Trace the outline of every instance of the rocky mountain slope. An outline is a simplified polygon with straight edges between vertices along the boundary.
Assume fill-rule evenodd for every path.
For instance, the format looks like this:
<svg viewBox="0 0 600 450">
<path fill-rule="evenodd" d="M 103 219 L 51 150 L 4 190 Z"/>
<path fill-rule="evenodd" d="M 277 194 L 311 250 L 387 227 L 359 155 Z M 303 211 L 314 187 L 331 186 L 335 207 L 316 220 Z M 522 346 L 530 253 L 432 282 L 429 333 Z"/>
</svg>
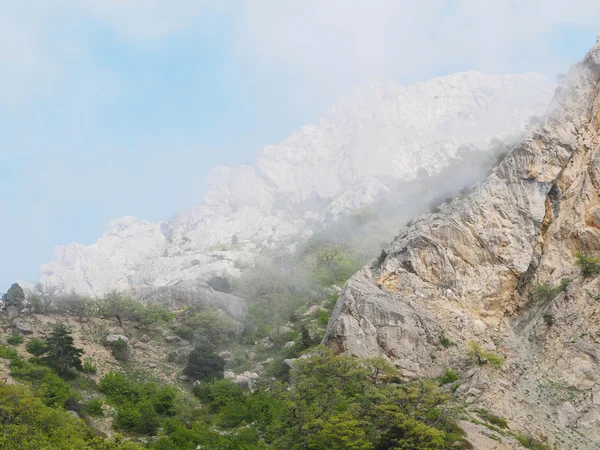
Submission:
<svg viewBox="0 0 600 450">
<path fill-rule="evenodd" d="M 456 158 L 464 157 L 468 152 L 488 148 L 492 141 L 505 140 L 524 130 L 532 117 L 543 113 L 554 90 L 554 84 L 537 74 L 497 76 L 469 72 L 438 78 L 406 87 L 390 83 L 372 83 L 344 99 L 316 124 L 303 127 L 277 146 L 268 146 L 260 153 L 255 166 L 219 167 L 207 178 L 208 189 L 201 206 L 184 211 L 168 222 L 152 223 L 130 217 L 114 220 L 96 243 L 87 247 L 76 243 L 57 247 L 53 261 L 41 267 L 41 282 L 46 285 L 61 285 L 89 295 L 99 295 L 113 289 L 127 289 L 143 286 L 165 287 L 185 280 L 205 280 L 215 273 L 239 274 L 239 266 L 253 259 L 261 249 L 289 244 L 339 218 L 353 213 L 381 196 L 397 181 L 414 179 L 418 174 L 438 172 Z"/>
<path fill-rule="evenodd" d="M 584 276 L 576 265 L 575 252 L 597 256 L 600 248 L 600 41 L 580 64 L 575 65 L 559 87 L 545 119 L 522 140 L 492 174 L 468 196 L 444 205 L 437 213 L 418 216 L 387 248 L 386 258 L 362 270 L 348 282 L 332 314 L 324 342 L 339 352 L 361 356 L 385 355 L 409 376 L 436 376 L 451 368 L 458 371 L 461 379 L 453 385 L 459 397 L 469 403 L 482 406 L 507 419 L 511 428 L 536 434 L 540 439 L 546 438 L 557 448 L 600 448 L 600 280 L 593 262 L 591 274 Z M 504 358 L 504 364 L 479 364 L 475 354 L 484 355 L 480 363 Z"/>
</svg>

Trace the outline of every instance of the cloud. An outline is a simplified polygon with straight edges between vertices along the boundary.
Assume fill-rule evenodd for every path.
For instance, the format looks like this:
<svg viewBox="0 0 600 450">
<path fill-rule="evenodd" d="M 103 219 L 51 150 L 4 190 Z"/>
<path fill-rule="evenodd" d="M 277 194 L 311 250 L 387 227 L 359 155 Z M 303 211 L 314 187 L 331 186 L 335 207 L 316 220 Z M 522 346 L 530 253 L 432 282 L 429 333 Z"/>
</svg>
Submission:
<svg viewBox="0 0 600 450">
<path fill-rule="evenodd" d="M 498 2 L 469 0 L 423 0 L 419 2 L 391 0 L 303 0 L 242 0 L 231 2 L 212 0 L 22 0 L 18 2 L 5 2 L 0 19 L 0 101 L 16 100 L 46 92 L 67 80 L 72 66 L 92 57 L 85 24 L 100 24 L 129 45 L 154 46 L 177 35 L 195 32 L 204 25 L 203 17 L 217 13 L 229 18 L 238 57 L 260 77 L 279 71 L 301 77 L 310 88 L 342 91 L 369 78 L 390 78 L 403 82 L 410 82 L 452 70 L 471 68 L 486 72 L 503 72 L 521 70 L 536 70 L 549 73 L 563 68 L 567 62 L 553 55 L 549 43 L 553 30 L 562 26 L 574 26 L 585 30 L 600 29 L 600 2 L 588 0 L 560 1 L 555 0 L 522 2 L 507 0 Z"/>
<path fill-rule="evenodd" d="M 566 62 L 552 57 L 549 48 L 553 31 L 559 26 L 575 26 L 581 29 L 600 31 L 600 2 L 586 0 L 569 2 L 532 0 L 527 2 L 507 1 L 496 2 L 475 0 L 424 0 L 417 2 L 390 0 L 376 0 L 349 2 L 342 0 L 306 0 L 300 3 L 292 0 L 269 1 L 259 0 L 247 3 L 240 53 L 256 63 L 256 69 L 268 71 L 271 64 L 286 65 L 303 74 L 305 78 L 328 89 L 340 83 L 346 87 L 373 77 L 388 77 L 411 82 L 447 69 L 474 69 L 486 72 L 503 72 L 518 69 L 552 72 L 563 67 Z"/>
</svg>

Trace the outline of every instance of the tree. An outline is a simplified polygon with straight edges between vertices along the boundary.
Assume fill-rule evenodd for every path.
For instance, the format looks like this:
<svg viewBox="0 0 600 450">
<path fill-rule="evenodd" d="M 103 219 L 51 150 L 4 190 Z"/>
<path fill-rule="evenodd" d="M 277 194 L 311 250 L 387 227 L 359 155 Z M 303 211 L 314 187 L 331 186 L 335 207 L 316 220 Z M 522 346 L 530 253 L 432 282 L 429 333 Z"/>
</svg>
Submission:
<svg viewBox="0 0 600 450">
<path fill-rule="evenodd" d="M 184 374 L 194 379 L 195 380 L 206 381 L 223 378 L 223 373 L 225 365 L 225 360 L 216 354 L 210 346 L 204 345 L 199 345 L 190 353 L 188 364 L 183 371 Z"/>
<path fill-rule="evenodd" d="M 2 297 L 2 300 L 4 308 L 11 307 L 15 307 L 19 309 L 23 307 L 25 300 L 25 295 L 23 290 L 18 283 L 14 283 Z"/>
<path fill-rule="evenodd" d="M 36 289 L 41 296 L 42 300 L 42 305 L 41 312 L 45 314 L 56 298 L 60 296 L 64 289 L 62 286 L 50 285 L 39 283 L 36 285 Z"/>
<path fill-rule="evenodd" d="M 49 366 L 52 367 L 62 374 L 67 374 L 71 369 L 81 370 L 82 366 L 81 357 L 84 352 L 81 348 L 74 347 L 74 340 L 68 328 L 63 324 L 58 323 L 54 326 L 52 331 L 46 342 L 48 350 L 44 359 Z"/>
</svg>

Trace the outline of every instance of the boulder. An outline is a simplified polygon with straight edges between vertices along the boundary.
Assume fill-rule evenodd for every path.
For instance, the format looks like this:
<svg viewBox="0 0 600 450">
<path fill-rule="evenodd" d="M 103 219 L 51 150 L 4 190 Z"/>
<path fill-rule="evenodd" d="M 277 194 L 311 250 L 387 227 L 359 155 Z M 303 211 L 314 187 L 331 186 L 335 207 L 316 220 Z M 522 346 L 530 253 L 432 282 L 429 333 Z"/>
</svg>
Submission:
<svg viewBox="0 0 600 450">
<path fill-rule="evenodd" d="M 298 359 L 294 358 L 290 358 L 292 359 L 284 359 L 283 364 L 290 369 L 294 367 L 293 366 L 294 362 Z"/>
<path fill-rule="evenodd" d="M 261 377 L 257 373 L 253 372 L 245 372 L 234 377 L 234 383 L 241 387 L 248 389 L 252 389 L 255 384 L 259 379 Z"/>
<path fill-rule="evenodd" d="M 151 341 L 150 337 L 145 334 L 140 338 L 140 341 L 143 343 L 147 343 Z"/>
<path fill-rule="evenodd" d="M 152 362 L 151 362 L 147 364 L 147 367 L 150 368 L 157 368 L 157 364 Z"/>
<path fill-rule="evenodd" d="M 33 334 L 35 330 L 32 324 L 29 323 L 22 319 L 14 319 L 13 323 L 15 330 L 22 334 L 26 335 L 27 334 Z"/>
<path fill-rule="evenodd" d="M 133 348 L 140 350 L 146 350 L 150 347 L 145 343 L 141 342 L 138 342 L 133 345 Z"/>
<path fill-rule="evenodd" d="M 178 343 L 183 340 L 178 336 L 174 335 L 168 335 L 163 339 L 168 343 Z"/>
<path fill-rule="evenodd" d="M 13 320 L 19 316 L 19 309 L 15 307 L 7 307 L 6 310 L 7 317 L 9 320 Z"/>
<path fill-rule="evenodd" d="M 105 337 L 104 342 L 107 344 L 112 344 L 116 342 L 120 339 L 127 343 L 130 339 L 124 335 L 120 334 L 109 334 Z"/>
<path fill-rule="evenodd" d="M 229 362 L 233 360 L 234 358 L 233 353 L 229 351 L 223 351 L 218 354 L 218 356 L 219 356 L 225 360 L 227 362 Z"/>
</svg>

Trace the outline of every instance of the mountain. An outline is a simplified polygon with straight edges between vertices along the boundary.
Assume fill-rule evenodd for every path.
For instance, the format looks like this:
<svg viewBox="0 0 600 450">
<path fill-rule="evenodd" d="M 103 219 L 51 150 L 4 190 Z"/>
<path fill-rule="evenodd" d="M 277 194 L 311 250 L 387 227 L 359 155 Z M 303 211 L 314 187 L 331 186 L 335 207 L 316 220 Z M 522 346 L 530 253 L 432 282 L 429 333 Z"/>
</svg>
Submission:
<svg viewBox="0 0 600 450">
<path fill-rule="evenodd" d="M 468 72 L 443 77 L 405 87 L 388 82 L 371 83 L 342 99 L 326 117 L 293 133 L 279 145 L 264 147 L 254 166 L 218 167 L 208 176 L 206 195 L 199 206 L 182 212 L 169 221 L 153 223 L 130 217 L 114 220 L 95 244 L 88 247 L 74 243 L 56 248 L 54 259 L 41 267 L 41 282 L 46 285 L 61 285 L 89 295 L 98 295 L 114 289 L 130 289 L 140 286 L 162 287 L 192 280 L 206 280 L 215 274 L 239 275 L 241 266 L 252 261 L 261 250 L 294 243 L 316 231 L 373 203 L 400 181 L 412 180 L 421 174 L 435 174 L 452 162 L 480 150 L 489 149 L 492 144 L 511 140 L 533 122 L 532 118 L 543 113 L 555 88 L 552 82 L 537 74 L 499 76 Z"/>
<path fill-rule="evenodd" d="M 558 448 L 599 448 L 600 439 L 600 260 L 593 257 L 600 251 L 600 40 L 579 65 L 574 65 L 558 89 L 545 118 L 533 128 L 494 171 L 471 194 L 440 207 L 439 212 L 421 215 L 411 222 L 388 247 L 380 260 L 361 270 L 347 283 L 330 319 L 324 342 L 340 353 L 362 356 L 382 355 L 400 367 L 406 376 L 437 376 L 452 368 L 461 375 L 454 388 L 458 398 L 508 420 L 510 428 L 547 438 Z"/>
</svg>

